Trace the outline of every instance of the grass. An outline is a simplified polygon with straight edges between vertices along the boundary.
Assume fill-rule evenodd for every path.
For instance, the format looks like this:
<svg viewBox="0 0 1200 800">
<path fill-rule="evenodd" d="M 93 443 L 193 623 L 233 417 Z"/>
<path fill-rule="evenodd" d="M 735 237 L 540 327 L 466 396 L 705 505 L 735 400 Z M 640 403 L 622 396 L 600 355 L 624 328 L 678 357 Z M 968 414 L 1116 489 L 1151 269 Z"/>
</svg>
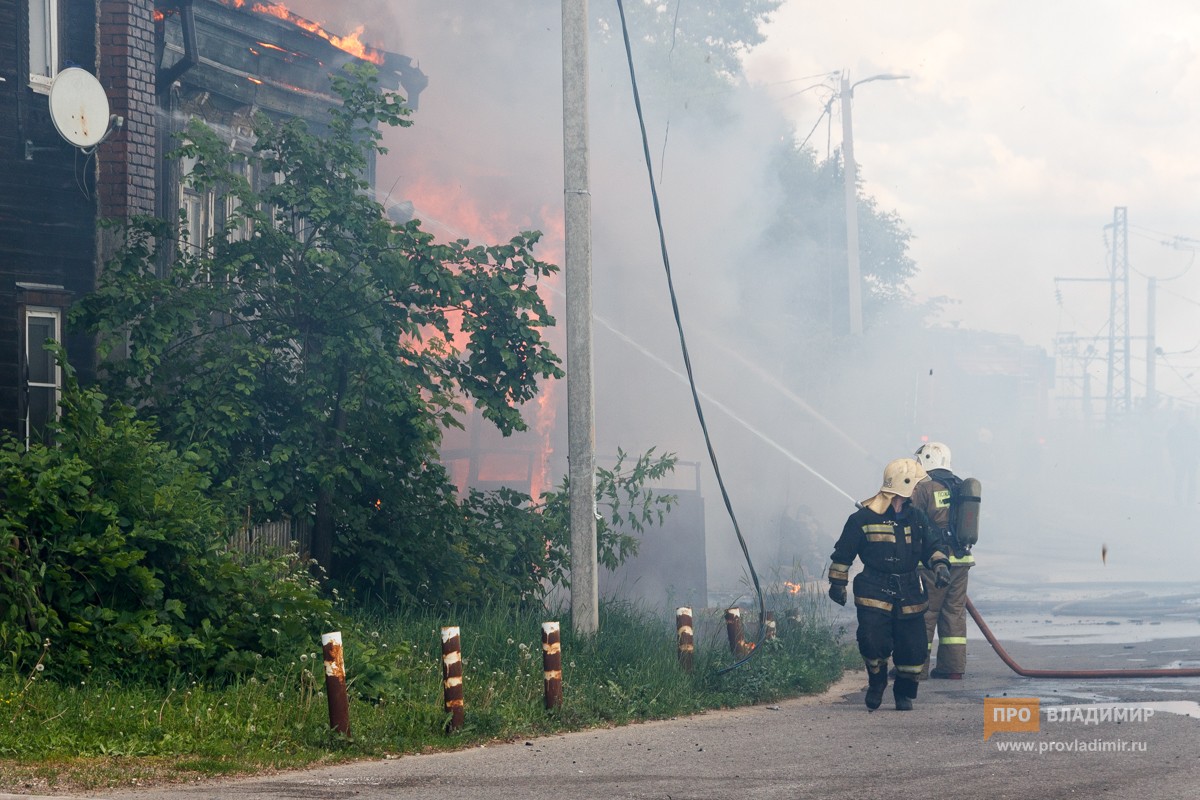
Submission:
<svg viewBox="0 0 1200 800">
<path fill-rule="evenodd" d="M 753 658 L 736 669 L 724 671 L 732 662 L 721 608 L 696 611 L 694 669 L 685 673 L 676 660 L 674 620 L 657 619 L 643 610 L 619 605 L 604 605 L 598 634 L 580 639 L 572 634 L 568 617 L 562 616 L 563 705 L 552 712 L 544 710 L 540 623 L 559 617 L 500 609 L 455 610 L 436 616 L 423 609 L 365 617 L 364 641 L 345 641 L 352 735 L 348 738 L 330 730 L 321 656 L 316 651 L 290 664 L 217 686 L 180 675 L 167 686 L 145 686 L 132 675 L 99 676 L 72 686 L 54 682 L 52 651 L 43 671 L 0 679 L 0 790 L 62 792 L 200 780 L 207 777 L 252 774 L 386 756 L 454 749 L 484 742 L 691 714 L 711 709 L 768 702 L 825 689 L 852 663 L 841 635 L 812 596 L 771 597 L 769 605 L 778 619 L 776 639 L 764 641 Z M 465 726 L 449 733 L 441 695 L 440 626 L 460 626 L 464 662 Z M 757 637 L 756 613 L 747 613 L 747 638 Z"/>
</svg>

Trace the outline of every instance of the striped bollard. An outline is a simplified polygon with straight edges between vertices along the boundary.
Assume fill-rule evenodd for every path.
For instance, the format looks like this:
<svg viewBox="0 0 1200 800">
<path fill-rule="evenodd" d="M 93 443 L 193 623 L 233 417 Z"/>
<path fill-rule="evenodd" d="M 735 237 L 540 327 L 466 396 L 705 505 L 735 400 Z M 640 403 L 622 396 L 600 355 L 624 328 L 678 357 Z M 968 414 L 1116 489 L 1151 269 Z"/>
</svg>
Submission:
<svg viewBox="0 0 1200 800">
<path fill-rule="evenodd" d="M 731 651 L 734 656 L 741 656 L 745 649 L 744 636 L 741 617 L 741 609 L 737 607 L 733 607 L 726 610 L 725 615 L 727 634 Z"/>
<path fill-rule="evenodd" d="M 560 630 L 559 621 L 542 623 L 542 640 L 544 683 L 544 703 L 546 709 L 555 709 L 562 705 L 562 664 Z"/>
<path fill-rule="evenodd" d="M 442 651 L 442 669 L 444 696 L 444 710 L 451 715 L 448 730 L 452 732 L 460 729 L 464 722 L 464 694 L 460 631 L 457 626 L 441 627 Z"/>
<path fill-rule="evenodd" d="M 686 607 L 679 607 L 676 611 L 677 643 L 677 655 L 680 666 L 686 672 L 691 672 L 693 668 L 694 648 L 694 634 L 692 608 Z"/>
<path fill-rule="evenodd" d="M 329 714 L 329 726 L 346 736 L 350 736 L 348 701 L 346 687 L 342 641 L 340 631 L 322 634 L 321 641 L 322 646 Z"/>
</svg>

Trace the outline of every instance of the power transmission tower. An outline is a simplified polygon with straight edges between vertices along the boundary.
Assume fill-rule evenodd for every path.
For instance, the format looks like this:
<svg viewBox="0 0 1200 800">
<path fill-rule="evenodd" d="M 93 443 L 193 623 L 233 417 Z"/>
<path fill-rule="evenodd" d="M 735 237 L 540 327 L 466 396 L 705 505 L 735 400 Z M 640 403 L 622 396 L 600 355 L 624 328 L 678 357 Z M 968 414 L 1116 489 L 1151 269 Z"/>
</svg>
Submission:
<svg viewBox="0 0 1200 800">
<path fill-rule="evenodd" d="M 1093 421 L 1092 390 L 1089 370 L 1091 361 L 1098 356 L 1093 342 L 1070 331 L 1058 333 L 1056 337 L 1056 378 L 1061 388 L 1056 394 L 1059 404 L 1059 415 L 1065 418 L 1077 418 L 1087 426 Z"/>
<path fill-rule="evenodd" d="M 1115 207 L 1111 228 L 1113 233 L 1110 278 L 1110 304 L 1108 346 L 1108 363 L 1106 389 L 1106 421 L 1110 424 L 1114 422 L 1117 416 L 1129 413 L 1132 408 L 1130 361 L 1128 232 L 1126 207 Z"/>
</svg>

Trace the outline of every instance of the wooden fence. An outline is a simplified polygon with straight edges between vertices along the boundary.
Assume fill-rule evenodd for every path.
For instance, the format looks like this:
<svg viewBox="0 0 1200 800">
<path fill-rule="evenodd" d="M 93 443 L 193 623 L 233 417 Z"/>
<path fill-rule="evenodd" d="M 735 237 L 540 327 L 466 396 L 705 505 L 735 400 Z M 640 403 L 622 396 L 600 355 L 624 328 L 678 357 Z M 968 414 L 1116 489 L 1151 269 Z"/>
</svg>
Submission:
<svg viewBox="0 0 1200 800">
<path fill-rule="evenodd" d="M 309 552 L 310 540 L 310 522 L 308 518 L 286 518 L 281 520 L 240 528 L 229 541 L 229 549 L 252 555 L 272 555 L 290 551 L 305 554 Z"/>
</svg>

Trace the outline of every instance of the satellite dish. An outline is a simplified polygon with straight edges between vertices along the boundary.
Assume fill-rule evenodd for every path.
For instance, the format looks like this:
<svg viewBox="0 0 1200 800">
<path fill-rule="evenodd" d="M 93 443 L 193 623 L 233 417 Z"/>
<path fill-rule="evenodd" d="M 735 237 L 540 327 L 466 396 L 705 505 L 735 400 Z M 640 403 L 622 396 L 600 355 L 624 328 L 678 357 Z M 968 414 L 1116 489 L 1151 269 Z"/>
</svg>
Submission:
<svg viewBox="0 0 1200 800">
<path fill-rule="evenodd" d="M 109 132 L 110 120 L 110 106 L 105 91 L 96 77 L 85 70 L 77 67 L 70 67 L 59 72 L 52 83 L 49 95 L 49 109 L 52 120 L 59 134 L 71 144 L 81 148 L 94 146 L 101 142 Z"/>
</svg>

